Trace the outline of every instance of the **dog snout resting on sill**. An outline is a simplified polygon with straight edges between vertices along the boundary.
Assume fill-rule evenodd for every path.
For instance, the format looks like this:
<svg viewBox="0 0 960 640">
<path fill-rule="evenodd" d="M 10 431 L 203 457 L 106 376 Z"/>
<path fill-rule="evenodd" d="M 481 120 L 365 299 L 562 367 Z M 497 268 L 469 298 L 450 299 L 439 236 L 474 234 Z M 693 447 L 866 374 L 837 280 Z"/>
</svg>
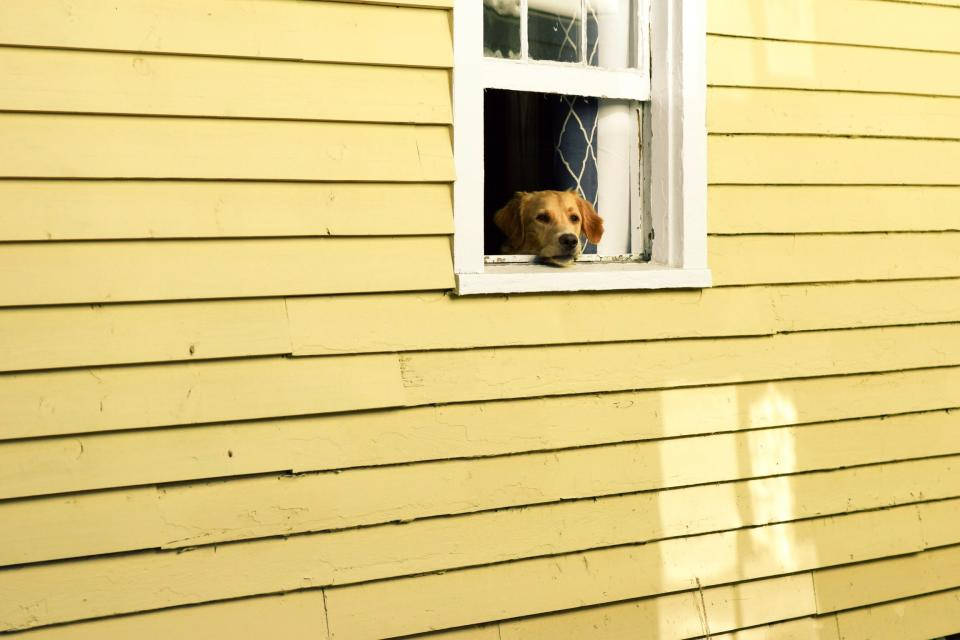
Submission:
<svg viewBox="0 0 960 640">
<path fill-rule="evenodd" d="M 501 254 L 535 254 L 541 262 L 555 266 L 570 266 L 582 254 L 581 235 L 585 235 L 588 241 L 597 244 L 603 235 L 603 222 L 591 204 L 572 191 L 537 191 L 533 192 L 517 192 L 505 206 L 495 213 L 494 222 L 507 238 L 501 247 Z"/>
</svg>

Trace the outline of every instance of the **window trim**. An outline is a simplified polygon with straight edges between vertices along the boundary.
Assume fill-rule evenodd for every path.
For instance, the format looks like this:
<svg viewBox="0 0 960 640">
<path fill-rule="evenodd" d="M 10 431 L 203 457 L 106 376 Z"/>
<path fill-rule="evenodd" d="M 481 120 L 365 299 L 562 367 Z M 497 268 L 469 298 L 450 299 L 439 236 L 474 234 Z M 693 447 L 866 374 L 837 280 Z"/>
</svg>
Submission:
<svg viewBox="0 0 960 640">
<path fill-rule="evenodd" d="M 600 95 L 604 97 L 629 97 L 649 93 L 649 138 L 643 142 L 650 154 L 648 191 L 653 234 L 650 262 L 578 264 L 565 268 L 520 264 L 485 264 L 483 256 L 483 220 L 476 207 L 457 203 L 483 203 L 483 92 L 491 69 L 503 69 L 511 65 L 563 69 L 564 78 L 591 71 L 574 65 L 527 63 L 483 58 L 482 3 L 477 0 L 456 0 L 454 8 L 454 69 L 453 73 L 454 149 L 457 178 L 454 183 L 454 262 L 457 295 L 558 291 L 673 288 L 699 288 L 711 286 L 711 273 L 707 267 L 706 190 L 706 0 L 650 0 L 650 81 L 648 87 L 638 84 L 630 90 L 631 96 Z M 597 78 L 609 74 L 638 76 L 636 71 L 615 72 L 604 71 Z"/>
<path fill-rule="evenodd" d="M 477 65 L 480 70 L 480 82 L 483 88 L 489 88 L 542 93 L 557 93 L 557 86 L 578 87 L 584 95 L 646 102 L 650 99 L 650 78 L 639 69 L 613 70 L 570 63 L 546 61 L 527 61 L 496 58 L 485 58 Z"/>
</svg>

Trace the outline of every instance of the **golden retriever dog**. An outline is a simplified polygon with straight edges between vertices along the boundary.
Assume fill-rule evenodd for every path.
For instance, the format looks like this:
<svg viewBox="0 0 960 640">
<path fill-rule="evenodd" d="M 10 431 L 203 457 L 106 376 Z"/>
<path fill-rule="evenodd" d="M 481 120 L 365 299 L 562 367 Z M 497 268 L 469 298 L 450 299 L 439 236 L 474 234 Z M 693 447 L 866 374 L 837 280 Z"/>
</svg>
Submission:
<svg viewBox="0 0 960 640">
<path fill-rule="evenodd" d="M 603 222 L 591 204 L 572 191 L 548 191 L 517 192 L 505 206 L 495 213 L 494 222 L 507 238 L 500 249 L 503 254 L 532 254 L 537 256 L 545 263 L 556 266 L 569 266 L 581 255 L 580 237 L 582 232 L 594 245 L 599 242 L 603 233 Z"/>
</svg>

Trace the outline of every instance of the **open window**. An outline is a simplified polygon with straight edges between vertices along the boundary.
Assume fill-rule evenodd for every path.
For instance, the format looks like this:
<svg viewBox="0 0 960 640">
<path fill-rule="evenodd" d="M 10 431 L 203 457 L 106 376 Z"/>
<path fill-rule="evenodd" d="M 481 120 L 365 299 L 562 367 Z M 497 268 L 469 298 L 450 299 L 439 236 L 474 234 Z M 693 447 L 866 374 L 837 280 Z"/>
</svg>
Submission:
<svg viewBox="0 0 960 640">
<path fill-rule="evenodd" d="M 459 294 L 510 292 L 710 286 L 710 275 L 706 267 L 705 217 L 704 8 L 702 0 L 461 0 L 454 5 L 454 145 L 458 175 L 455 185 L 455 263 Z M 571 191 L 602 215 L 604 232 L 595 243 L 583 232 L 573 267 L 546 266 L 527 246 L 523 252 L 513 252 L 501 219 L 494 216 L 518 193 L 543 190 Z"/>
</svg>

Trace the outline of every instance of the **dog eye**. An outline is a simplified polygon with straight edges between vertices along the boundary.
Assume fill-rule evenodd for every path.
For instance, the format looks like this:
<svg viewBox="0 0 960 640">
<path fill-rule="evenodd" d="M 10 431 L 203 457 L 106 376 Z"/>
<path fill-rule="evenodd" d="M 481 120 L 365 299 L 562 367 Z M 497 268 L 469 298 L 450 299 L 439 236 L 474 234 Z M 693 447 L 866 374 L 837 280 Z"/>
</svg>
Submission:
<svg viewBox="0 0 960 640">
<path fill-rule="evenodd" d="M 549 222 L 550 218 L 550 216 L 549 215 L 545 213 L 541 213 L 536 216 L 536 220 L 540 222 Z"/>
<path fill-rule="evenodd" d="M 571 215 L 570 217 L 570 221 L 575 223 L 580 221 L 580 220 L 579 216 L 575 215 Z"/>
</svg>

